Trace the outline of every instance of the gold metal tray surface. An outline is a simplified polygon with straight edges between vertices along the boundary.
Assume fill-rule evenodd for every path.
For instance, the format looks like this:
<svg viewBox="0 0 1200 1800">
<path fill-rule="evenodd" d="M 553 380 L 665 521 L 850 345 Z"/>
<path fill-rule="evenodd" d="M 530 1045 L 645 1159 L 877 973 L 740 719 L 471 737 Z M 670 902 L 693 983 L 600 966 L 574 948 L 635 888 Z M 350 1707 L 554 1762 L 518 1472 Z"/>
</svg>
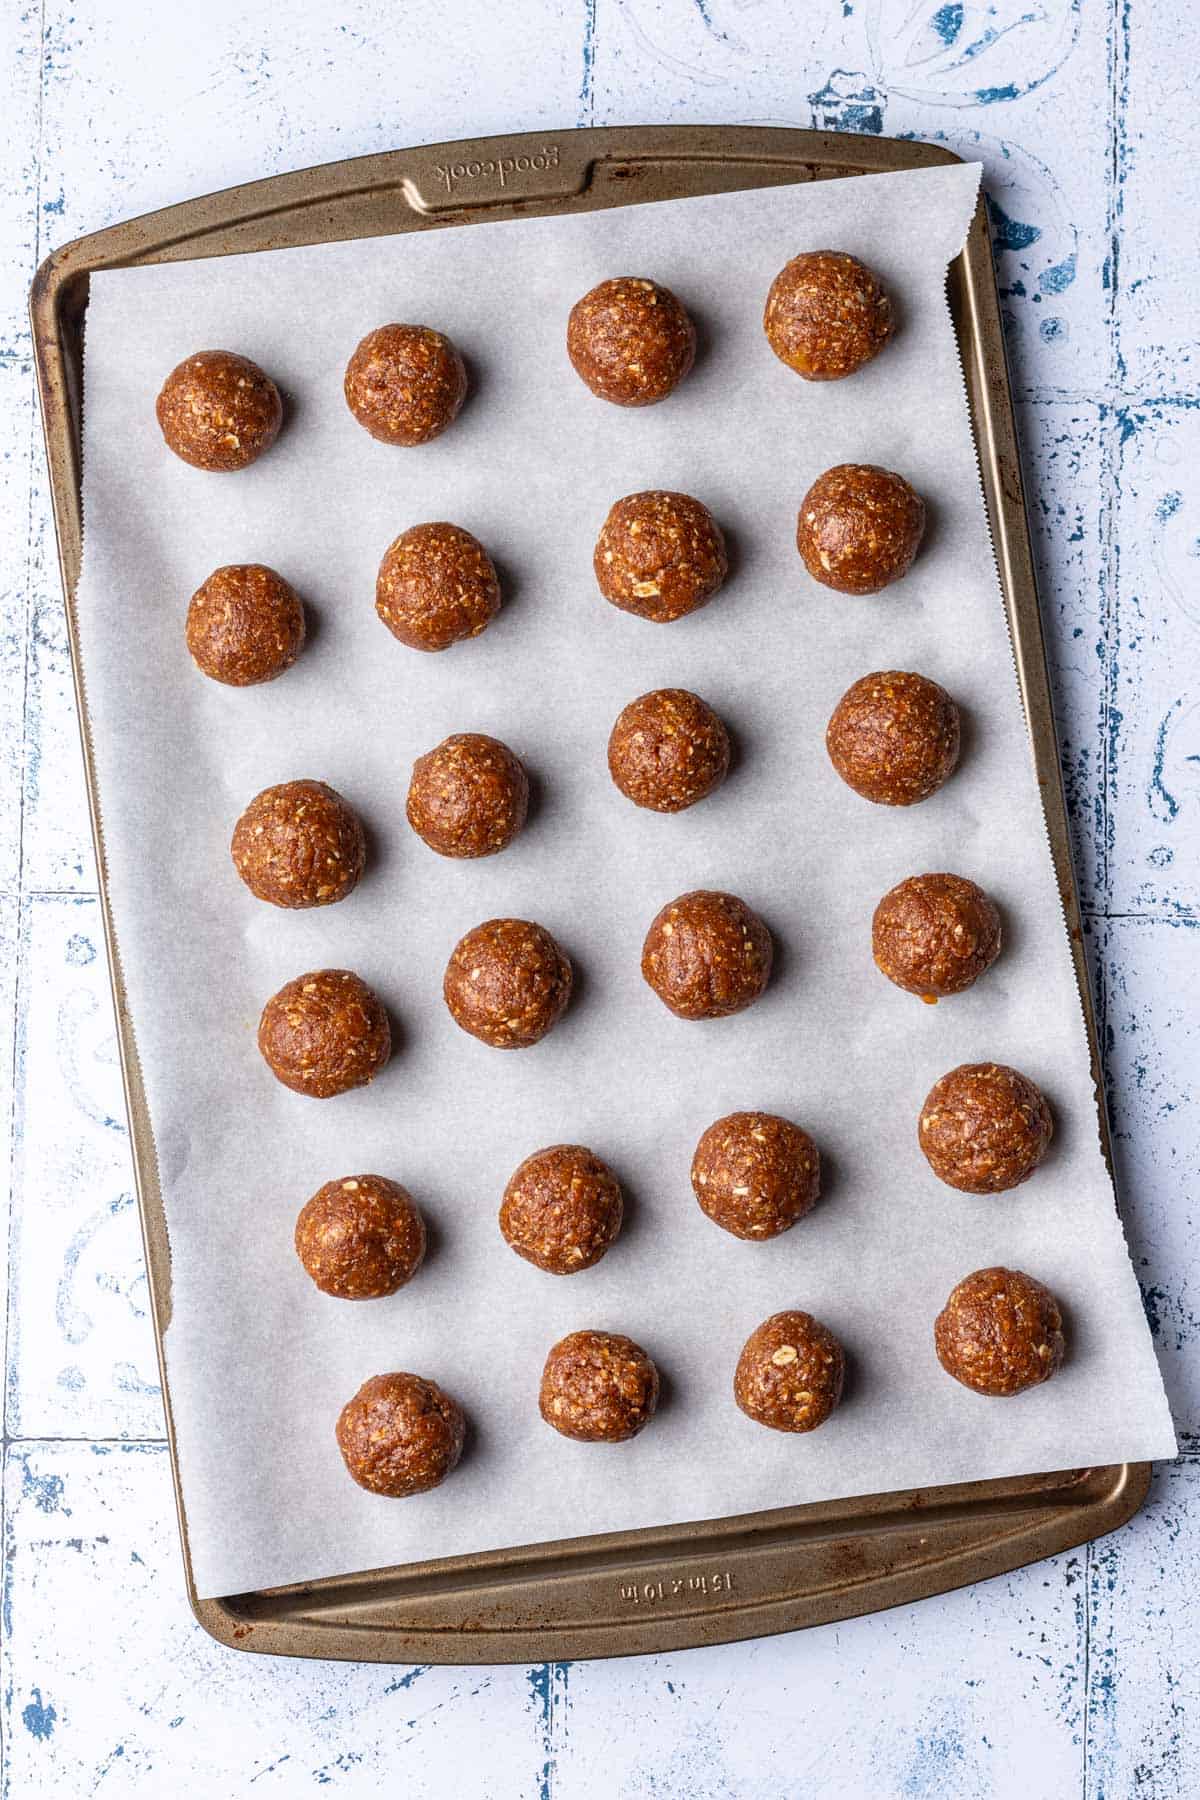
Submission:
<svg viewBox="0 0 1200 1800">
<path fill-rule="evenodd" d="M 57 250 L 38 270 L 30 302 L 41 401 L 102 904 L 190 1603 L 200 1623 L 223 1644 L 266 1653 L 388 1662 L 485 1663 L 639 1654 L 746 1638 L 834 1621 L 961 1586 L 1075 1546 L 1124 1523 L 1142 1503 L 1149 1483 L 1148 1464 L 1113 1466 L 808 1504 L 677 1527 L 624 1532 L 439 1560 L 200 1601 L 193 1578 L 161 1342 L 171 1315 L 171 1259 L 153 1141 L 108 896 L 85 687 L 78 654 L 74 597 L 81 556 L 81 403 L 84 325 L 92 271 L 919 167 L 958 160 L 946 149 L 908 141 L 767 127 L 616 127 L 434 144 L 283 175 L 191 201 L 80 238 Z M 1095 1033 L 990 245 L 982 200 L 963 251 L 950 267 L 949 289 L 1014 655 L 1096 1073 Z M 1107 1156 L 1107 1127 L 1097 1078 L 1098 1130 Z"/>
</svg>

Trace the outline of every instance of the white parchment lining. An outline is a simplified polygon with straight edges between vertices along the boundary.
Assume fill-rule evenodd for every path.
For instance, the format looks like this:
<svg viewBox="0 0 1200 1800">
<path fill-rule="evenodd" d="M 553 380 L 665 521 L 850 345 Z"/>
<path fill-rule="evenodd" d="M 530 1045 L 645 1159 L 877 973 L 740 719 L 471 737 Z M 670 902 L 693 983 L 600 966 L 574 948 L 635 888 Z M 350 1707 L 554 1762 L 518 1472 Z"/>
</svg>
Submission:
<svg viewBox="0 0 1200 1800">
<path fill-rule="evenodd" d="M 204 1596 L 443 1555 L 911 1486 L 1173 1454 L 1170 1419 L 1099 1148 L 1083 1030 L 993 565 L 943 278 L 972 218 L 980 170 L 954 167 L 94 275 L 87 327 L 81 639 L 114 912 L 158 1155 L 172 1254 L 174 1312 L 165 1347 L 196 1582 Z M 822 746 L 828 712 L 852 679 L 894 666 L 942 680 L 965 710 L 963 768 L 938 797 L 912 810 L 870 807 L 836 780 Z M 1050 1160 L 1021 1190 L 991 1200 L 959 1196 L 932 1178 L 914 1141 L 917 1109 L 932 1080 L 961 1060 L 1012 1061 L 1044 1086 L 1059 1127 Z M 258 904 L 235 878 L 226 845 L 239 809 L 265 784 L 303 775 L 328 780 L 360 807 L 371 833 L 370 875 L 345 904 L 291 916 Z M 733 575 L 708 609 L 663 629 L 616 612 L 594 591 L 590 550 L 611 500 L 652 485 L 696 493 L 729 532 Z M 260 1005 L 286 978 L 322 965 L 357 968 L 393 1010 L 398 1050 L 371 1089 L 321 1104 L 282 1090 L 259 1061 L 253 1037 Z M 1024 1268 L 1051 1284 L 1069 1314 L 1071 1357 L 1057 1380 L 1010 1403 L 974 1397 L 939 1371 L 930 1324 L 956 1279 L 994 1261 Z M 817 472 L 848 459 L 900 469 L 929 500 L 929 539 L 908 579 L 876 599 L 843 598 L 812 583 L 793 549 L 797 502 Z M 639 980 L 639 944 L 659 905 L 699 884 L 733 890 L 764 914 L 778 947 L 767 998 L 741 1017 L 706 1025 L 674 1020 Z M 811 1130 L 825 1158 L 825 1196 L 809 1219 L 767 1246 L 735 1242 L 701 1216 L 687 1182 L 691 1150 L 705 1125 L 736 1106 L 781 1111 Z M 700 321 L 696 371 L 667 404 L 633 413 L 594 400 L 566 364 L 565 316 L 577 295 L 612 273 L 646 273 L 674 288 Z M 896 343 L 850 382 L 802 384 L 766 348 L 759 319 L 769 280 L 798 249 L 847 247 L 879 270 L 899 303 Z M 466 1038 L 443 1011 L 440 973 L 462 931 L 500 913 L 543 921 L 576 961 L 578 994 L 564 1023 L 534 1051 L 502 1054 Z M 430 1219 L 432 1253 L 411 1288 L 381 1303 L 339 1304 L 313 1289 L 290 1247 L 297 1208 L 327 1178 L 368 1170 L 403 1180 Z M 974 991 L 931 1008 L 891 987 L 871 965 L 868 924 L 877 897 L 904 875 L 939 868 L 971 875 L 995 895 L 1007 930 L 1004 956 Z M 346 1477 L 332 1435 L 337 1410 L 368 1375 L 395 1367 L 431 1374 L 462 1400 L 472 1422 L 467 1456 L 440 1490 L 402 1503 L 363 1494 Z M 567 1281 L 546 1277 L 508 1252 L 494 1222 L 503 1182 L 524 1154 L 562 1139 L 586 1142 L 615 1167 L 629 1194 L 628 1228 L 601 1266 Z M 404 650 L 375 618 L 372 587 L 381 552 L 403 527 L 440 517 L 477 533 L 502 569 L 506 605 L 484 637 L 435 657 Z M 455 729 L 495 733 L 528 763 L 537 793 L 530 827 L 501 857 L 461 865 L 435 857 L 407 829 L 402 806 L 412 759 Z M 611 787 L 603 754 L 611 721 L 627 699 L 660 684 L 695 688 L 727 719 L 738 747 L 734 774 L 713 799 L 674 819 L 638 812 Z M 271 371 L 288 399 L 285 432 L 262 463 L 233 477 L 196 473 L 163 450 L 152 405 L 165 371 L 197 347 L 236 348 Z M 266 688 L 227 691 L 193 670 L 182 639 L 187 597 L 217 564 L 264 560 L 291 578 L 309 604 L 313 640 L 294 670 Z M 470 361 L 471 398 L 453 430 L 417 452 L 377 446 L 345 410 L 341 371 L 362 333 L 393 318 L 448 330 Z M 660 1362 L 665 1400 L 652 1428 L 623 1448 L 577 1446 L 541 1424 L 535 1390 L 548 1345 L 585 1324 L 629 1332 Z M 810 1308 L 845 1340 L 853 1371 L 841 1410 L 810 1438 L 765 1432 L 732 1406 L 731 1372 L 744 1336 L 770 1311 Z"/>
</svg>

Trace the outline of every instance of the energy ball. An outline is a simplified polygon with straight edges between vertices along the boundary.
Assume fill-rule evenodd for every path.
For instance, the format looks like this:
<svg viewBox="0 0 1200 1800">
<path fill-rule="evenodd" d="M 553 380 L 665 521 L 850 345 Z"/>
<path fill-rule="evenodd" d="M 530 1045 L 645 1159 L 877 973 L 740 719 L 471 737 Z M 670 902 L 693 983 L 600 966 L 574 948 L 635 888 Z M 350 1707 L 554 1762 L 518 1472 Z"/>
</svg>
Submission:
<svg viewBox="0 0 1200 1800">
<path fill-rule="evenodd" d="M 906 575 L 919 547 L 925 528 L 925 508 L 922 499 L 901 475 L 873 465 L 839 464 L 818 477 L 805 496 L 798 516 L 797 547 L 809 573 L 820 583 L 845 594 L 866 595 L 878 592 Z"/>
<path fill-rule="evenodd" d="M 259 684 L 276 678 L 293 665 L 304 646 L 306 631 L 304 609 L 296 592 L 277 572 L 261 564 L 223 566 L 215 570 L 193 595 L 188 608 L 185 633 L 188 650 L 200 671 L 213 680 L 236 687 Z"/>
<path fill-rule="evenodd" d="M 771 284 L 762 323 L 770 346 L 782 362 L 809 381 L 836 380 L 854 373 L 875 357 L 890 340 L 894 326 L 891 303 L 877 276 L 855 257 L 845 252 L 823 250 L 804 253 L 789 261 Z"/>
<path fill-rule="evenodd" d="M 198 469 L 215 472 L 237 471 L 256 461 L 274 442 L 282 423 L 282 403 L 276 384 L 255 364 L 241 355 L 225 351 L 204 351 L 189 357 L 169 374 L 157 398 L 156 411 L 159 425 L 168 447 L 185 462 Z"/>
<path fill-rule="evenodd" d="M 297 1256 L 316 1286 L 327 1295 L 351 1301 L 390 1296 L 408 1283 L 421 1265 L 426 1251 L 426 1229 L 420 1213 L 405 1187 L 378 1175 L 367 1174 L 328 1181 L 308 1200 L 297 1218 L 294 1239 Z"/>
<path fill-rule="evenodd" d="M 642 976 L 673 1014 L 688 1020 L 720 1018 L 739 1012 L 758 1000 L 767 986 L 773 959 L 773 941 L 763 921 L 735 895 L 709 890 L 697 890 L 685 894 L 663 908 L 651 924 L 644 943 L 641 962 Z"/>
<path fill-rule="evenodd" d="M 336 1425 L 337 1442 L 348 1471 L 357 1484 L 371 1492 L 390 1497 L 404 1498 L 436 1488 L 460 1461 L 465 1435 L 465 1419 L 459 1404 L 431 1380 L 406 1372 L 394 1372 L 369 1378 L 342 1410 Z"/>
<path fill-rule="evenodd" d="M 721 587 L 729 568 L 723 534 L 705 505 L 686 494 L 654 490 L 629 495 L 615 503 L 607 515 L 594 551 L 593 566 L 600 591 L 615 607 L 656 623 L 673 622 L 705 605 Z"/>
<path fill-rule="evenodd" d="M 335 790 L 320 781 L 299 780 L 268 787 L 252 800 L 236 823 L 231 844 L 231 858 L 241 879 L 257 898 L 278 907 L 297 909 L 332 904 L 346 897 L 358 883 L 365 865 L 365 837 L 357 814 Z"/>
<path fill-rule="evenodd" d="M 754 1421 L 775 1430 L 798 1433 L 814 1430 L 826 1421 L 839 1402 L 843 1389 L 845 1364 L 842 1346 L 830 1330 L 805 1311 L 782 1311 L 769 1317 L 750 1335 L 739 1357 L 734 1378 L 734 1398 L 739 1408 Z"/>
<path fill-rule="evenodd" d="M 567 349 L 573 368 L 594 395 L 623 407 L 641 407 L 664 400 L 688 373 L 694 361 L 696 338 L 693 323 L 673 292 L 649 280 L 623 276 L 600 283 L 574 304 L 568 320 Z"/>
<path fill-rule="evenodd" d="M 583 1442 L 623 1442 L 637 1435 L 654 1415 L 659 1395 L 659 1379 L 655 1365 L 641 1347 L 624 1335 L 594 1330 L 581 1330 L 567 1336 L 554 1345 L 547 1357 L 540 1386 L 539 1407 L 543 1419 L 564 1436 Z"/>
<path fill-rule="evenodd" d="M 1043 1160 L 1053 1135 L 1053 1121 L 1043 1094 L 1030 1079 L 1012 1067 L 990 1063 L 960 1065 L 941 1078 L 930 1091 L 921 1110 L 918 1126 L 919 1144 L 935 1175 L 950 1187 L 972 1194 L 990 1194 L 1010 1190 L 1028 1179 Z"/>
<path fill-rule="evenodd" d="M 728 732 L 719 717 L 701 698 L 685 689 L 668 688 L 646 693 L 625 706 L 612 729 L 607 750 L 609 771 L 616 786 L 634 805 L 661 813 L 676 813 L 698 803 L 721 785 L 728 771 L 731 753 Z"/>
<path fill-rule="evenodd" d="M 287 983 L 265 1004 L 258 1028 L 258 1048 L 271 1071 L 286 1088 L 309 1097 L 328 1098 L 369 1083 L 388 1060 L 392 1048 L 387 1013 L 372 989 L 356 974 L 343 970 L 320 970 L 303 975 Z"/>
<path fill-rule="evenodd" d="M 344 376 L 344 394 L 349 410 L 374 439 L 390 445 L 413 446 L 425 443 L 440 435 L 455 419 L 465 399 L 468 381 L 462 359 L 452 342 L 438 331 L 422 326 L 389 323 L 369 333 L 359 344 L 350 359 Z"/>
<path fill-rule="evenodd" d="M 507 1183 L 499 1213 L 500 1230 L 507 1243 L 520 1257 L 553 1275 L 569 1275 L 595 1265 L 615 1240 L 622 1224 L 623 1200 L 619 1184 L 604 1162 L 585 1146 L 559 1144 L 539 1151 L 524 1160 Z"/>
<path fill-rule="evenodd" d="M 901 671 L 878 671 L 860 678 L 845 692 L 832 714 L 826 733 L 826 748 L 837 774 L 860 796 L 877 804 L 907 806 L 926 800 L 942 786 L 957 766 L 960 748 L 960 719 L 957 705 L 939 684 L 919 674 Z"/>
<path fill-rule="evenodd" d="M 502 742 L 480 733 L 454 734 L 415 762 L 405 808 L 409 824 L 430 848 L 446 858 L 477 858 L 495 854 L 508 846 L 526 822 L 529 796 L 528 778 L 520 761 Z"/>
<path fill-rule="evenodd" d="M 458 641 L 479 636 L 500 608 L 501 595 L 496 571 L 481 543 L 465 529 L 443 521 L 414 526 L 397 537 L 385 553 L 377 578 L 376 609 L 381 620 L 402 644 L 421 651 L 442 651 Z"/>
<path fill-rule="evenodd" d="M 759 1112 L 737 1112 L 717 1120 L 701 1136 L 692 1161 L 691 1180 L 697 1201 L 708 1218 L 734 1236 L 744 1240 L 763 1240 L 782 1234 L 814 1207 L 820 1191 L 820 1154 L 808 1134 L 784 1118 Z"/>
<path fill-rule="evenodd" d="M 968 989 L 993 964 L 1001 948 L 1001 922 L 995 906 L 985 892 L 969 879 L 946 872 L 913 876 L 893 887 L 878 903 L 872 919 L 872 951 L 877 968 L 894 984 L 930 1003 Z"/>
<path fill-rule="evenodd" d="M 1045 1382 L 1061 1367 L 1066 1351 L 1061 1310 L 1052 1293 L 1038 1280 L 1022 1272 L 999 1266 L 974 1272 L 955 1286 L 933 1328 L 936 1353 L 945 1371 L 968 1388 L 987 1396 L 1008 1397 Z"/>
<path fill-rule="evenodd" d="M 484 1043 L 502 1049 L 530 1047 L 540 1041 L 559 1020 L 569 1001 L 573 979 L 572 965 L 549 932 L 536 923 L 512 918 L 489 920 L 469 931 L 456 945 L 445 972 L 443 987 L 445 1003 L 458 1026 Z"/>
</svg>

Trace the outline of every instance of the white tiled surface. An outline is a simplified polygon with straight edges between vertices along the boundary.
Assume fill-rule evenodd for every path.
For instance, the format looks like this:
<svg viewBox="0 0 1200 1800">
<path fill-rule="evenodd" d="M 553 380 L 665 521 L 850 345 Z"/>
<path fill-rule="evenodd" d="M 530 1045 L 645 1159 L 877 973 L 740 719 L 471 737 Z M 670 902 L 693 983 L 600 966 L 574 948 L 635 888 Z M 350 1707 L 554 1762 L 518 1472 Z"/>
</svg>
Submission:
<svg viewBox="0 0 1200 1800">
<path fill-rule="evenodd" d="M 192 9 L 116 0 L 13 2 L 0 13 L 0 1053 L 13 1072 L 8 1243 L 1 1714 L 5 1796 L 339 1794 L 684 1800 L 1019 1796 L 1021 1800 L 1154 1800 L 1199 1792 L 1200 1262 L 1196 1231 L 1200 1130 L 1192 1089 L 1200 1042 L 1200 525 L 1192 78 L 1200 29 L 1184 0 L 1127 8 L 1121 0 L 845 1 L 816 8 L 782 0 L 413 0 L 392 9 L 367 0 L 213 0 Z M 625 1663 L 454 1672 L 279 1663 L 220 1651 L 193 1625 L 183 1600 L 119 1090 L 40 447 L 34 427 L 25 295 L 35 264 L 54 243 L 172 200 L 280 170 L 433 138 L 640 120 L 817 123 L 940 139 L 985 161 L 994 214 L 1068 786 L 1104 1034 L 1125 1216 L 1187 1456 L 1158 1473 L 1150 1505 L 1124 1532 L 1076 1554 L 916 1607 L 784 1639 Z"/>
</svg>

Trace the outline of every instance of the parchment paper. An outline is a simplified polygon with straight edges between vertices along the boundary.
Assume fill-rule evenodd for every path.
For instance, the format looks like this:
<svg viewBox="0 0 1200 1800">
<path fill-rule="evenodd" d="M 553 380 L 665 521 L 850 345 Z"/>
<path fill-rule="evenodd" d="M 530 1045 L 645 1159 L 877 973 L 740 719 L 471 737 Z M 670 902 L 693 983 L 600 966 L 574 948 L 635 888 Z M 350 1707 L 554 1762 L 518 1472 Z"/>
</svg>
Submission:
<svg viewBox="0 0 1200 1800">
<path fill-rule="evenodd" d="M 396 1562 L 880 1490 L 1173 1454 L 1170 1421 L 1099 1147 L 1084 1034 L 988 538 L 943 279 L 976 203 L 978 168 L 953 167 L 94 276 L 86 339 L 85 562 L 78 604 L 112 900 L 157 1148 L 174 1265 L 166 1354 L 197 1587 L 210 1596 Z M 871 807 L 835 778 L 822 745 L 828 713 L 853 678 L 886 667 L 916 668 L 944 682 L 965 709 L 963 767 L 938 797 L 912 810 Z M 258 904 L 234 876 L 227 845 L 238 811 L 265 784 L 302 776 L 327 779 L 360 807 L 371 833 L 370 875 L 347 903 L 293 916 Z M 1032 1181 L 997 1199 L 961 1197 L 934 1179 L 915 1144 L 916 1113 L 933 1079 L 962 1060 L 1010 1060 L 1044 1086 L 1058 1123 L 1052 1155 Z M 730 534 L 733 575 L 709 608 L 666 628 L 617 613 L 594 590 L 590 551 L 611 501 L 658 485 L 696 493 Z M 320 966 L 354 967 L 384 995 L 397 1025 L 394 1061 L 370 1089 L 320 1104 L 284 1091 L 260 1062 L 253 1037 L 262 1002 L 292 975 Z M 929 539 L 908 579 L 879 598 L 844 598 L 811 582 L 793 549 L 797 503 L 817 472 L 848 459 L 902 470 L 930 502 Z M 695 885 L 732 889 L 764 914 L 777 940 L 777 970 L 764 1001 L 728 1022 L 678 1022 L 640 981 L 639 945 L 658 906 Z M 850 248 L 879 270 L 899 303 L 898 339 L 872 367 L 842 384 L 802 384 L 768 352 L 759 321 L 769 280 L 801 247 Z M 939 1371 L 930 1326 L 955 1280 L 1001 1261 L 1049 1282 L 1069 1313 L 1070 1359 L 1057 1380 L 1012 1402 L 977 1398 Z M 697 370 L 667 404 L 632 413 L 593 399 L 565 360 L 565 316 L 577 295 L 612 273 L 647 273 L 675 288 L 700 322 Z M 701 1216 L 688 1185 L 691 1150 L 705 1125 L 738 1106 L 780 1111 L 811 1130 L 825 1159 L 825 1195 L 809 1219 L 766 1246 L 735 1242 Z M 291 1250 L 296 1210 L 325 1179 L 369 1170 L 401 1179 L 428 1213 L 432 1253 L 412 1287 L 380 1303 L 340 1304 L 313 1289 Z M 459 1032 L 439 998 L 443 965 L 464 929 L 501 913 L 543 921 L 576 962 L 578 991 L 564 1023 L 533 1051 L 500 1054 Z M 875 900 L 900 877 L 945 868 L 979 879 L 1003 908 L 1004 955 L 972 992 L 928 1008 L 873 969 L 868 928 Z M 472 1425 L 463 1465 L 437 1492 L 399 1503 L 361 1493 L 344 1474 L 332 1432 L 338 1409 L 368 1375 L 395 1367 L 429 1373 L 463 1401 Z M 630 1200 L 626 1231 L 595 1270 L 555 1281 L 510 1254 L 495 1225 L 503 1183 L 527 1152 L 562 1139 L 587 1142 L 617 1170 Z M 528 830 L 499 858 L 458 864 L 436 857 L 407 829 L 402 808 L 412 759 L 455 729 L 499 735 L 531 768 L 537 801 Z M 372 610 L 380 554 L 409 523 L 460 521 L 490 548 L 503 575 L 504 611 L 482 638 L 429 657 L 395 644 Z M 416 452 L 378 446 L 350 419 L 340 391 L 344 364 L 362 333 L 390 318 L 430 322 L 450 332 L 470 362 L 471 397 L 453 430 Z M 285 433 L 262 463 L 233 477 L 193 472 L 163 450 L 152 403 L 165 372 L 195 348 L 248 353 L 276 377 L 288 400 Z M 637 811 L 609 783 L 604 745 L 621 705 L 660 684 L 694 687 L 730 722 L 737 767 L 718 795 L 677 818 Z M 296 668 L 267 687 L 228 691 L 193 670 L 182 637 L 187 598 L 215 565 L 248 559 L 277 566 L 304 594 L 315 629 Z M 549 1344 L 588 1324 L 631 1333 L 661 1364 L 665 1400 L 651 1428 L 622 1448 L 574 1445 L 539 1421 L 535 1391 Z M 766 1314 L 790 1305 L 811 1309 L 844 1339 L 853 1369 L 844 1406 L 811 1438 L 771 1434 L 734 1409 L 730 1376 L 743 1339 Z"/>
</svg>

